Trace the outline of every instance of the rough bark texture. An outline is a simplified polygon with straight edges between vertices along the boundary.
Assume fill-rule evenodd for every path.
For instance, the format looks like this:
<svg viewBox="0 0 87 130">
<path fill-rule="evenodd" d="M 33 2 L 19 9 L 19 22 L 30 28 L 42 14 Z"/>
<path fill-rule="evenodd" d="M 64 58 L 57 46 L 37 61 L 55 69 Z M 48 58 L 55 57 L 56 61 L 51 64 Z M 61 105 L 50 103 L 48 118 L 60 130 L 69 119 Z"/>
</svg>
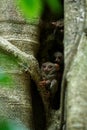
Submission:
<svg viewBox="0 0 87 130">
<path fill-rule="evenodd" d="M 66 87 L 66 99 L 65 106 L 66 124 L 66 130 L 86 130 L 87 128 L 87 88 L 87 34 L 86 36 L 87 19 L 86 14 L 87 16 L 87 1 L 85 0 L 65 0 L 65 37 L 64 41 L 65 49 L 65 75 L 64 75 L 66 79 L 65 78 L 67 85 L 66 83 L 65 89 Z"/>
<path fill-rule="evenodd" d="M 0 71 L 1 75 L 2 73 L 6 73 L 9 77 L 12 77 L 12 82 L 5 83 L 4 86 L 1 82 L 0 85 L 0 119 L 4 118 L 8 119 L 12 119 L 17 121 L 18 123 L 22 122 L 26 127 L 31 128 L 33 129 L 33 125 L 32 120 L 33 122 L 32 108 L 31 101 L 30 82 L 30 75 L 22 72 L 20 68 L 20 67 L 12 56 L 2 51 L 0 51 L 0 67 L 2 71 L 2 72 Z M 38 38 L 38 30 L 37 23 L 31 24 L 26 23 L 21 14 L 18 10 L 17 12 L 18 7 L 15 5 L 15 1 L 13 0 L 0 0 L 0 33 L 1 37 L 2 37 L 10 42 L 16 46 L 22 51 L 26 52 L 26 53 L 31 55 L 35 57 L 38 50 L 39 45 Z"/>
<path fill-rule="evenodd" d="M 5 51 L 9 54 L 11 54 L 18 60 L 18 64 L 23 67 L 25 71 L 29 72 L 32 78 L 35 82 L 36 82 L 37 86 L 41 76 L 40 75 L 39 65 L 37 60 L 34 56 L 34 55 L 30 53 L 30 54 L 25 53 L 25 52 L 20 50 L 20 49 L 17 48 L 17 46 L 15 46 L 8 41 L 2 37 L 0 37 L 0 48 Z"/>
</svg>

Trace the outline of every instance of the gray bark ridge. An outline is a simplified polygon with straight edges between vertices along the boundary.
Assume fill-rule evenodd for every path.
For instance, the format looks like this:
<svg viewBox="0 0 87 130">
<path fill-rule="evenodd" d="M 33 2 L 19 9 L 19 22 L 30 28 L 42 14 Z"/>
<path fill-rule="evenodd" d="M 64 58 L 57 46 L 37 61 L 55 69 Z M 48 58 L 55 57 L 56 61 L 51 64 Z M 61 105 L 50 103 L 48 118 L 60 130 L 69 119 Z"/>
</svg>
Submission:
<svg viewBox="0 0 87 130">
<path fill-rule="evenodd" d="M 40 73 L 39 66 L 38 62 L 34 56 L 32 55 L 27 54 L 19 49 L 15 46 L 13 45 L 8 41 L 2 37 L 0 37 L 0 48 L 13 55 L 14 55 L 14 57 L 19 59 L 19 63 L 22 67 L 24 63 L 25 64 L 27 65 L 23 67 L 25 68 L 24 69 L 28 71 L 30 74 L 32 78 L 36 83 L 37 85 L 40 79 Z"/>
<path fill-rule="evenodd" d="M 87 115 L 87 96 L 86 92 L 87 76 L 86 70 L 87 66 L 87 45 L 86 38 L 87 40 L 85 29 L 86 31 L 87 25 L 87 0 L 74 1 L 70 0 L 65 0 L 65 36 L 64 40 L 65 48 L 65 70 L 62 85 L 62 95 L 61 104 L 62 112 L 63 112 L 61 124 L 64 120 L 66 122 L 64 128 L 66 125 L 66 130 L 76 130 L 78 129 L 83 130 L 87 129 L 87 123 L 86 125 L 87 117 L 86 119 Z M 64 115 L 65 119 L 63 117 Z M 65 107 L 64 105 L 65 103 Z M 63 126 L 62 127 L 63 129 Z"/>
</svg>

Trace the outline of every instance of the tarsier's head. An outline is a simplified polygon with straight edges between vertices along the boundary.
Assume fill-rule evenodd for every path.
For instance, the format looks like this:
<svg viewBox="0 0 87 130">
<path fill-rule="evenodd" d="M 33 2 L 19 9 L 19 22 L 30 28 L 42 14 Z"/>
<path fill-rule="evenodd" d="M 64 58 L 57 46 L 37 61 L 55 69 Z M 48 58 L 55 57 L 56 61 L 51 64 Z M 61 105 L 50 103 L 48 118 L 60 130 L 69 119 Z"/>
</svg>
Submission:
<svg viewBox="0 0 87 130">
<path fill-rule="evenodd" d="M 48 73 L 53 70 L 58 71 L 59 69 L 59 65 L 49 62 L 44 62 L 46 63 L 43 63 L 41 67 L 41 71 L 45 71 L 43 72 Z"/>
<path fill-rule="evenodd" d="M 63 54 L 60 52 L 55 52 L 54 55 L 54 62 L 60 64 L 63 62 Z"/>
</svg>

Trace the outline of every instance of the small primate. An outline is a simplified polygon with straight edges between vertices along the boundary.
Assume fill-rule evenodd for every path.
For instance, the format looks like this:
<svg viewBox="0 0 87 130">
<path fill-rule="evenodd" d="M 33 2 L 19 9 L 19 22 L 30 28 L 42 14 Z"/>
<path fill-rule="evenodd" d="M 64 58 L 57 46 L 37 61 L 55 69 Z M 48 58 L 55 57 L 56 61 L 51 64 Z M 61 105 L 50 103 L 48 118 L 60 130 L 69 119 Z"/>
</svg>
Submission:
<svg viewBox="0 0 87 130">
<path fill-rule="evenodd" d="M 61 85 L 62 79 L 64 68 L 64 57 L 62 52 L 58 51 L 54 53 L 53 56 L 52 62 L 57 64 L 58 66 L 59 64 L 58 78 L 58 90 L 55 95 L 53 102 L 53 106 L 52 104 L 53 109 L 56 109 L 60 107 L 60 99 L 61 89 Z"/>
<path fill-rule="evenodd" d="M 54 58 L 54 62 L 60 65 L 64 64 L 63 63 L 63 54 L 62 53 L 58 51 L 59 52 L 56 52 L 53 54 Z"/>
<path fill-rule="evenodd" d="M 64 57 L 62 52 L 57 51 L 57 53 L 56 51 L 53 55 L 53 62 L 59 65 L 59 72 L 61 76 L 62 76 L 62 75 L 64 68 Z"/>
<path fill-rule="evenodd" d="M 41 87 L 45 87 L 48 94 L 50 99 L 54 99 L 53 98 L 58 88 L 58 75 L 59 65 L 57 64 L 55 64 L 51 62 L 46 62 L 42 64 L 41 68 L 42 82 L 41 80 L 39 84 Z"/>
</svg>

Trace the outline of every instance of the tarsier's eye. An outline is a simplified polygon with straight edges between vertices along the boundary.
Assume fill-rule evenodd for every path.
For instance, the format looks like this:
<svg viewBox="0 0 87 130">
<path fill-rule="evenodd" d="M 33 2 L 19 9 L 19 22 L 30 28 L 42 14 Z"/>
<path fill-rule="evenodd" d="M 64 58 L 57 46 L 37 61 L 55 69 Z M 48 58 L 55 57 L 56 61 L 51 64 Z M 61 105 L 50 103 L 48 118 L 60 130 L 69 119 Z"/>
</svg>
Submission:
<svg viewBox="0 0 87 130">
<path fill-rule="evenodd" d="M 47 67 L 51 69 L 53 67 L 50 65 Z"/>
<path fill-rule="evenodd" d="M 61 56 L 58 56 L 59 59 L 61 59 Z"/>
<path fill-rule="evenodd" d="M 46 68 L 46 65 L 43 65 L 43 68 Z"/>
</svg>

